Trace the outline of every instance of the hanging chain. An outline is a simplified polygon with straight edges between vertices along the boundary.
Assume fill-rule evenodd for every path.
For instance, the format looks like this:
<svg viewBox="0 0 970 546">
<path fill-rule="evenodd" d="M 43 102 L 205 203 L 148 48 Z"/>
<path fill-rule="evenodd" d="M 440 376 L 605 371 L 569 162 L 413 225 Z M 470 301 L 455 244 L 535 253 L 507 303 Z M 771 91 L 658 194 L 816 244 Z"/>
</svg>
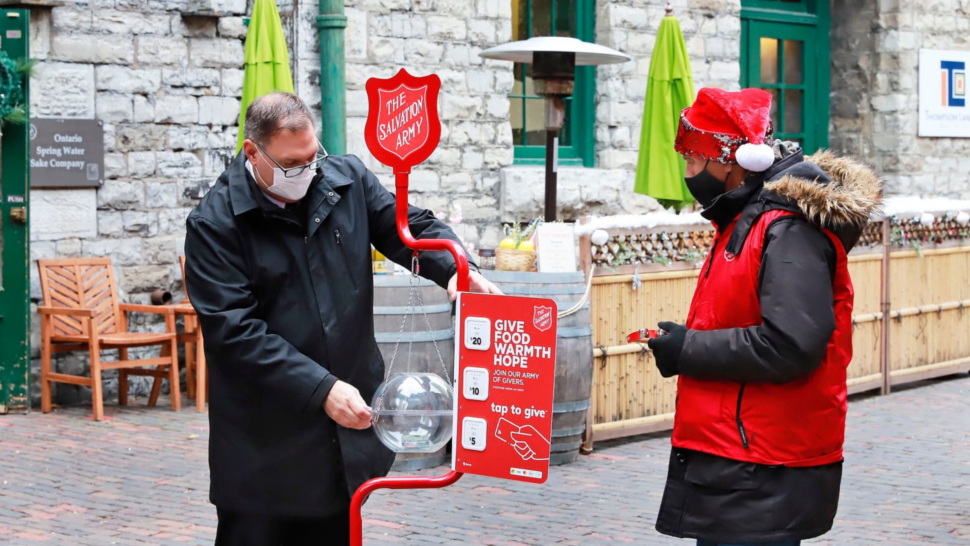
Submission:
<svg viewBox="0 0 970 546">
<path fill-rule="evenodd" d="M 401 341 L 407 322 L 408 317 L 411 313 L 415 292 L 412 286 L 404 316 L 401 325 L 397 339 L 395 343 L 390 362 L 387 367 L 387 370 L 385 374 L 385 380 L 389 377 L 394 365 Z"/>
<path fill-rule="evenodd" d="M 406 366 L 406 373 L 410 373 L 412 358 L 412 352 L 414 336 L 415 318 L 412 313 L 410 316 L 410 328 L 408 344 L 408 352 Z M 412 276 L 410 280 L 410 293 L 409 300 L 417 296 L 420 302 L 420 296 L 417 288 L 414 283 L 415 277 Z M 416 308 L 411 309 L 416 313 Z M 406 315 L 406 319 L 410 315 Z"/>
<path fill-rule="evenodd" d="M 429 332 L 437 355 L 443 371 L 449 385 L 451 385 L 452 381 L 446 365 L 440 352 L 434 333 L 430 324 L 430 320 L 424 307 L 423 300 L 419 292 L 417 294 L 417 299 L 418 305 L 421 309 Z"/>
<path fill-rule="evenodd" d="M 410 288 L 409 300 L 415 297 L 417 298 L 417 305 L 420 306 L 421 302 L 420 294 L 417 287 L 416 282 L 419 282 L 419 276 L 420 268 L 418 251 L 415 251 L 412 256 L 411 276 L 409 280 Z M 411 324 L 410 335 L 408 343 L 408 356 L 406 369 L 406 373 L 410 373 L 412 358 L 412 351 L 414 336 L 415 318 L 411 315 Z M 416 312 L 416 308 L 412 309 Z"/>
<path fill-rule="evenodd" d="M 397 339 L 395 343 L 390 362 L 387 367 L 385 375 L 385 380 L 389 377 L 393 368 L 407 322 L 409 317 L 415 312 L 414 305 L 415 296 L 420 296 L 414 283 L 418 269 L 417 260 L 417 253 L 415 252 L 412 261 L 412 271 L 408 301 Z M 412 319 L 411 338 L 409 341 L 407 371 L 410 372 L 411 348 L 413 341 L 413 321 Z"/>
<path fill-rule="evenodd" d="M 417 259 L 416 254 L 412 261 L 412 275 L 410 283 L 409 298 L 394 347 L 390 361 L 386 368 L 384 381 L 391 375 L 396 359 L 406 325 L 408 321 L 408 317 L 412 315 L 414 310 L 414 306 L 415 296 L 420 297 L 417 288 L 414 284 L 414 272 L 416 268 L 415 262 Z M 412 318 L 411 323 L 411 332 L 408 344 L 408 351 L 407 372 L 410 373 L 411 355 L 411 348 L 413 341 L 413 333 L 414 321 Z M 383 400 L 383 392 L 377 402 L 377 407 L 381 409 Z"/>
<path fill-rule="evenodd" d="M 406 373 L 410 373 L 412 360 L 412 351 L 414 336 L 415 319 L 413 317 L 419 307 L 424 316 L 425 322 L 441 366 L 449 385 L 451 385 L 451 378 L 442 356 L 428 316 L 418 287 L 420 266 L 418 253 L 415 251 L 412 258 L 411 276 L 409 280 L 410 288 L 408 302 L 395 345 L 385 375 L 385 380 L 390 376 L 392 371 L 409 317 L 411 317 L 411 325 L 408 343 L 408 353 L 406 365 Z M 377 402 L 378 409 L 382 404 L 383 394 Z"/>
</svg>

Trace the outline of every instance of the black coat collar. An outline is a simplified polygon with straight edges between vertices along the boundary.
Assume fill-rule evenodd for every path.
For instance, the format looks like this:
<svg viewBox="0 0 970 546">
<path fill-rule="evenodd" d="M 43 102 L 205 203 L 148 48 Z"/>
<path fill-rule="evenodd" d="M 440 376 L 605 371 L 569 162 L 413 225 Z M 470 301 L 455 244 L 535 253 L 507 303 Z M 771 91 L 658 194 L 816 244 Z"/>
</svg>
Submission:
<svg viewBox="0 0 970 546">
<path fill-rule="evenodd" d="M 722 194 L 715 199 L 711 206 L 702 211 L 701 215 L 715 224 L 722 233 L 741 213 L 752 199 L 761 189 L 763 185 L 761 179 L 749 179 L 744 182 L 744 185 Z"/>
</svg>

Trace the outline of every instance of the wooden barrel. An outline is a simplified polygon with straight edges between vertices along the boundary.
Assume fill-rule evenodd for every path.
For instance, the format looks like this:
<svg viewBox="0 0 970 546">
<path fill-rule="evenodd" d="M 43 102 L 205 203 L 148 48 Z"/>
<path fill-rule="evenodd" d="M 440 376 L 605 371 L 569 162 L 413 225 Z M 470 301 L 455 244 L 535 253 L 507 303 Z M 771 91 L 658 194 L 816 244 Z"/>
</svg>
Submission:
<svg viewBox="0 0 970 546">
<path fill-rule="evenodd" d="M 395 345 L 400 336 L 400 343 L 392 373 L 405 373 L 408 369 L 408 341 L 412 340 L 410 371 L 435 373 L 445 378 L 435 345 L 435 341 L 450 375 L 452 374 L 454 359 L 454 325 L 451 302 L 446 291 L 430 281 L 423 279 L 414 279 L 414 285 L 423 303 L 419 307 L 416 298 L 412 305 L 417 306 L 401 333 L 402 321 L 406 315 L 412 284 L 411 276 L 374 276 L 374 315 L 375 337 L 385 362 L 385 367 L 390 367 Z M 407 471 L 437 467 L 451 461 L 447 447 L 437 452 L 429 454 L 398 453 L 392 470 Z"/>
<path fill-rule="evenodd" d="M 578 455 L 586 422 L 586 415 L 590 404 L 593 370 L 593 349 L 590 305 L 587 301 L 578 312 L 558 320 L 558 333 L 551 456 L 550 463 L 555 465 L 573 463 Z M 582 272 L 568 273 L 542 273 L 495 271 L 483 271 L 484 276 L 495 283 L 506 295 L 539 297 L 555 300 L 560 313 L 570 309 L 583 298 L 586 290 L 585 276 Z"/>
</svg>

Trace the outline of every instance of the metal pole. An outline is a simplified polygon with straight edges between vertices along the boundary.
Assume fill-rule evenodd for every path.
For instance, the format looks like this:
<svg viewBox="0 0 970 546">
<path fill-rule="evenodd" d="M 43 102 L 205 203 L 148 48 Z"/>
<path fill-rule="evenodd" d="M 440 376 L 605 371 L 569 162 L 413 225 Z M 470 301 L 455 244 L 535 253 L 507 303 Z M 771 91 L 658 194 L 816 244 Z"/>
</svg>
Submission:
<svg viewBox="0 0 970 546">
<path fill-rule="evenodd" d="M 457 268 L 457 292 L 468 292 L 470 283 L 468 259 L 462 246 L 453 240 L 445 239 L 415 239 L 409 230 L 408 217 L 409 206 L 408 199 L 408 180 L 409 172 L 395 172 L 396 182 L 396 219 L 398 232 L 402 242 L 408 247 L 417 251 L 421 250 L 442 251 L 450 251 L 455 260 Z"/>
<path fill-rule="evenodd" d="M 346 95 L 344 30 L 347 25 L 347 18 L 344 14 L 344 0 L 319 0 L 319 14 L 316 20 L 319 37 L 320 61 L 321 117 L 321 142 L 329 153 L 336 155 L 346 154 Z"/>
<path fill-rule="evenodd" d="M 537 83 L 539 95 L 545 97 L 545 109 L 544 113 L 546 134 L 545 189 L 545 221 L 550 222 L 556 221 L 557 215 L 558 148 L 558 133 L 564 125 L 565 115 L 565 106 L 564 97 L 572 92 L 572 80 L 567 81 L 555 80 L 539 80 Z"/>
<path fill-rule="evenodd" d="M 457 264 L 457 291 L 468 292 L 470 283 L 468 259 L 461 245 L 454 241 L 445 239 L 415 239 L 409 230 L 409 209 L 408 196 L 409 170 L 395 172 L 396 200 L 396 224 L 401 241 L 408 247 L 416 250 L 446 250 L 451 252 Z M 350 546 L 363 546 L 362 516 L 362 506 L 371 493 L 380 489 L 419 489 L 442 488 L 454 484 L 464 475 L 453 470 L 443 476 L 433 477 L 417 476 L 413 477 L 377 478 L 367 481 L 359 487 L 352 498 L 350 514 Z"/>
<path fill-rule="evenodd" d="M 352 499 L 351 510 L 350 533 L 351 537 L 350 546 L 363 546 L 362 513 L 362 506 L 371 493 L 379 489 L 426 489 L 447 487 L 457 482 L 464 475 L 460 472 L 452 471 L 447 474 L 437 477 L 411 477 L 377 478 L 364 483 L 355 493 Z"/>
<path fill-rule="evenodd" d="M 555 222 L 557 215 L 557 197 L 558 143 L 557 130 L 547 130 L 546 143 L 545 187 L 545 222 Z"/>
<path fill-rule="evenodd" d="M 890 225 L 890 218 L 883 218 L 882 229 L 883 257 L 881 271 L 881 310 L 882 314 L 881 331 L 880 364 L 880 372 L 882 376 L 882 385 L 880 391 L 880 395 L 889 395 L 891 390 L 891 367 L 889 338 L 890 334 L 890 315 L 891 311 L 890 292 L 890 269 L 891 261 L 890 252 L 891 248 Z"/>
</svg>

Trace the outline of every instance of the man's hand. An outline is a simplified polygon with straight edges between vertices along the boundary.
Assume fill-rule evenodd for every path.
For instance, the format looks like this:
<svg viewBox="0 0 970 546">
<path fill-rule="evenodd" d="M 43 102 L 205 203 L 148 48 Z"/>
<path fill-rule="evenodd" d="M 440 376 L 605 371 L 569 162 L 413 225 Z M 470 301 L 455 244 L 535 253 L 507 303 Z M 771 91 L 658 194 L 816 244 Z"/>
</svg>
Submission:
<svg viewBox="0 0 970 546">
<path fill-rule="evenodd" d="M 478 272 L 471 271 L 469 275 L 470 285 L 470 291 L 488 294 L 502 294 L 501 290 L 494 284 L 486 279 Z M 451 301 L 457 300 L 457 285 L 458 275 L 456 274 L 450 279 L 448 287 L 448 291 Z"/>
<path fill-rule="evenodd" d="M 325 401 L 324 408 L 328 416 L 334 420 L 337 424 L 350 429 L 364 430 L 371 426 L 371 408 L 365 403 L 357 389 L 349 384 L 338 380 L 333 386 Z"/>
<path fill-rule="evenodd" d="M 658 327 L 668 333 L 648 340 L 648 346 L 653 351 L 656 364 L 662 376 L 668 378 L 680 374 L 679 362 L 688 330 L 685 326 L 671 322 L 659 322 Z"/>
</svg>

